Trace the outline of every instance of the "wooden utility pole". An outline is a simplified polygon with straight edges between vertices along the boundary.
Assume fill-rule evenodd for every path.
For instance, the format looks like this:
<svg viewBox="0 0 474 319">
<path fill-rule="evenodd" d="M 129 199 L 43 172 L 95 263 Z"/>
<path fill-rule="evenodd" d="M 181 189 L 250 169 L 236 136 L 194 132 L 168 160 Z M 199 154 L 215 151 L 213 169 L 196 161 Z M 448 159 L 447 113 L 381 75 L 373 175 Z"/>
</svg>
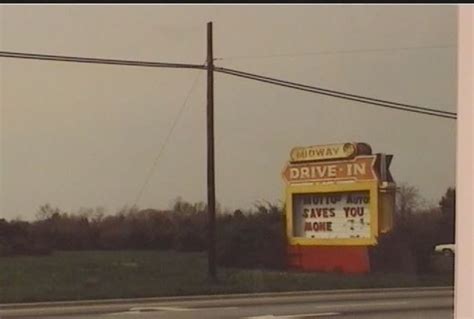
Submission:
<svg viewBox="0 0 474 319">
<path fill-rule="evenodd" d="M 208 269 L 210 280 L 217 280 L 216 253 L 216 231 L 215 190 L 215 175 L 214 152 L 214 75 L 213 52 L 213 45 L 212 22 L 208 22 L 207 27 L 207 179 L 208 201 L 209 228 L 208 233 Z"/>
</svg>

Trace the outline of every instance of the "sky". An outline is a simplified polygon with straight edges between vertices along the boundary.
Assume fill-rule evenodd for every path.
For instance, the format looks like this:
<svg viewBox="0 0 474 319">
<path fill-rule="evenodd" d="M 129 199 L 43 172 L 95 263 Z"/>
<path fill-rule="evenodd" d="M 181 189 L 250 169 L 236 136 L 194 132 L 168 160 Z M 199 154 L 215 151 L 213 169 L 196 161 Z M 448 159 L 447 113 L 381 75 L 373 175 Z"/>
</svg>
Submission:
<svg viewBox="0 0 474 319">
<path fill-rule="evenodd" d="M 206 22 L 213 21 L 216 65 L 350 93 L 456 112 L 457 54 L 456 6 L 368 5 L 46 5 L 1 5 L 0 10 L 0 50 L 37 53 L 166 62 L 204 63 L 206 56 Z M 185 107 L 137 205 L 142 208 L 167 209 L 178 196 L 190 202 L 206 201 L 206 73 L 199 70 L 162 69 L 23 60 L 0 58 L 1 153 L 0 158 L 0 217 L 33 219 L 39 207 L 47 203 L 73 213 L 82 207 L 104 207 L 110 213 L 134 203 L 181 107 Z M 252 207 L 258 200 L 277 202 L 283 200 L 284 183 L 280 175 L 292 147 L 345 142 L 367 142 L 375 152 L 394 154 L 391 171 L 396 182 L 415 186 L 429 203 L 435 205 L 448 188 L 455 185 L 456 121 L 377 107 L 279 87 L 218 73 L 215 77 L 216 195 L 221 207 L 229 210 Z"/>
</svg>

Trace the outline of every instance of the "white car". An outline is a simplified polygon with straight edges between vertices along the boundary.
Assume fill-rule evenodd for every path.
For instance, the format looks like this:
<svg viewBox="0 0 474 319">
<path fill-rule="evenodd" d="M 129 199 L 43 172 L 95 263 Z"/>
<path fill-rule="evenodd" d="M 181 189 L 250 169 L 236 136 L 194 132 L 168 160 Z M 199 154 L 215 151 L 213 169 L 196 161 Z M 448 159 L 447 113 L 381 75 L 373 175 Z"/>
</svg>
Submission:
<svg viewBox="0 0 474 319">
<path fill-rule="evenodd" d="M 446 256 L 454 256 L 455 252 L 455 244 L 438 244 L 440 245 L 436 245 L 434 249 L 436 253 L 441 253 Z"/>
</svg>

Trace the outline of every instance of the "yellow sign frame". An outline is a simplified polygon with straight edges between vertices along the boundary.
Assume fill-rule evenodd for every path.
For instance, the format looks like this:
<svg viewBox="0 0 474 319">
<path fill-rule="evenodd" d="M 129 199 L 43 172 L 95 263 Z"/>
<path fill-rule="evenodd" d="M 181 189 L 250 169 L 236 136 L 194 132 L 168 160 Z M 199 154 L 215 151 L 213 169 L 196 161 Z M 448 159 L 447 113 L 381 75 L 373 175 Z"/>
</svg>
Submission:
<svg viewBox="0 0 474 319">
<path fill-rule="evenodd" d="M 286 221 L 286 229 L 288 240 L 290 245 L 295 245 L 312 246 L 316 245 L 327 246 L 365 246 L 377 244 L 378 226 L 379 195 L 378 190 L 378 181 L 363 182 L 324 184 L 293 184 L 287 185 L 285 193 L 286 201 L 285 207 Z M 296 237 L 293 236 L 293 194 L 318 193 L 337 193 L 350 192 L 353 191 L 369 191 L 370 201 L 370 238 L 320 239 Z"/>
</svg>

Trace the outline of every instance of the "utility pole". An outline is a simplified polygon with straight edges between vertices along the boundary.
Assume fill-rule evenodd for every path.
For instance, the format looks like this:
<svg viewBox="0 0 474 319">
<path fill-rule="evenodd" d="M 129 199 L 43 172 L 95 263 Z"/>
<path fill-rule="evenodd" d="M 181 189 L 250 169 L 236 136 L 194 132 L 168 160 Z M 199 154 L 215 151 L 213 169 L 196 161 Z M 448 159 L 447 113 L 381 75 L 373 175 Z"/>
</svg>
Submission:
<svg viewBox="0 0 474 319">
<path fill-rule="evenodd" d="M 207 180 L 208 202 L 208 213 L 209 217 L 208 228 L 208 270 L 210 279 L 215 281 L 217 280 L 216 253 L 216 227 L 215 194 L 215 175 L 214 152 L 214 74 L 213 51 L 213 45 L 212 22 L 208 22 L 207 25 Z"/>
</svg>

